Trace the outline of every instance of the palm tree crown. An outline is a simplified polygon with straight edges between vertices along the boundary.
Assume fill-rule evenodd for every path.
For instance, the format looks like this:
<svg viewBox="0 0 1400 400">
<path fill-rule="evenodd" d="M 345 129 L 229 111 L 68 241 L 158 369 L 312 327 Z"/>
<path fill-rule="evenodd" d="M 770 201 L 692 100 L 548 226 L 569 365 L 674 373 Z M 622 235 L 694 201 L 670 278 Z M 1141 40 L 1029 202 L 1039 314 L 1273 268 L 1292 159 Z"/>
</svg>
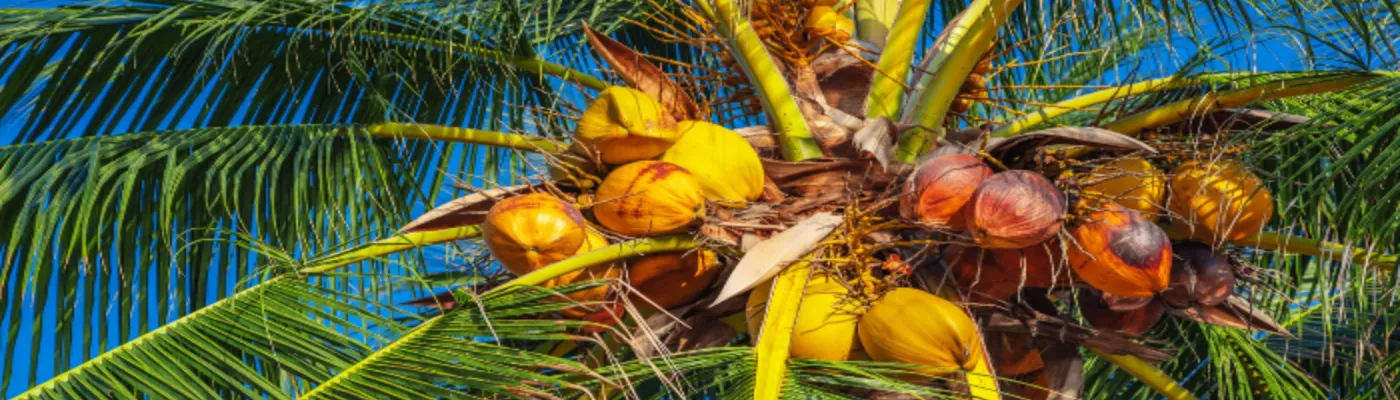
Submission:
<svg viewBox="0 0 1400 400">
<path fill-rule="evenodd" d="M 1397 253 L 1400 84 L 1396 5 L 1388 0 L 1113 1 L 1013 0 L 471 0 L 154 0 L 60 2 L 0 10 L 0 131 L 14 135 L 0 150 L 1 375 L 8 395 L 20 398 L 507 398 L 711 396 L 777 398 L 967 397 L 984 398 L 1396 398 L 1400 356 L 1390 352 L 1397 321 L 1393 275 Z"/>
</svg>

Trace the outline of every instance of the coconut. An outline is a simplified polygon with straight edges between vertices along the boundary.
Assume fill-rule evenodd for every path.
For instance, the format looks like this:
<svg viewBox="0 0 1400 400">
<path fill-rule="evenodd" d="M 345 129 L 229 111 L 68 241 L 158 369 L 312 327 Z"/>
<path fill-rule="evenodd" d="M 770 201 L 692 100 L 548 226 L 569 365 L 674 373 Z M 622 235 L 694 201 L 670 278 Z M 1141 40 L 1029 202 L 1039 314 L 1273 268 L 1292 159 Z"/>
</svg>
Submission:
<svg viewBox="0 0 1400 400">
<path fill-rule="evenodd" d="M 1060 241 L 1056 238 L 1043 243 L 1020 249 L 992 249 L 988 251 L 997 264 L 1006 270 L 1011 271 L 1015 274 L 1019 281 L 1024 281 L 1025 286 L 1043 288 L 1065 287 L 1071 285 L 1074 278 L 1070 266 L 1064 256 Z"/>
<path fill-rule="evenodd" d="M 597 150 L 603 162 L 611 164 L 619 164 L 656 157 L 668 149 L 682 134 L 675 129 L 675 121 L 658 101 L 638 90 L 614 85 L 602 91 L 597 98 L 590 103 L 578 122 L 575 134 L 579 143 Z"/>
<path fill-rule="evenodd" d="M 1058 233 L 1061 227 L 1061 218 L 1067 208 L 1064 195 L 1040 174 L 1024 170 L 1014 170 L 994 174 L 979 185 L 966 206 L 964 214 L 970 232 L 977 246 L 990 249 L 1003 248 L 1011 249 L 1023 248 L 1047 241 Z"/>
<path fill-rule="evenodd" d="M 629 263 L 628 279 L 636 291 L 630 298 L 633 304 L 643 310 L 669 309 L 695 301 L 715 280 L 723 269 L 718 265 L 715 253 L 709 250 L 666 253 L 642 257 Z"/>
<path fill-rule="evenodd" d="M 1076 241 L 1068 246 L 1068 258 L 1077 277 L 1102 291 L 1123 297 L 1151 297 L 1167 288 L 1170 276 L 1171 256 L 1171 244 L 1166 234 L 1156 225 L 1145 219 L 1139 214 L 1115 203 L 1104 203 L 1101 209 L 1092 211 L 1086 217 L 1086 221 L 1073 228 L 1070 236 Z"/>
<path fill-rule="evenodd" d="M 1124 157 L 1094 168 L 1088 175 L 1089 184 L 1082 189 L 1084 198 L 1105 202 L 1111 201 L 1138 212 L 1150 220 L 1155 220 L 1161 213 L 1165 198 L 1166 188 L 1166 177 L 1150 163 L 1140 157 Z"/>
<path fill-rule="evenodd" d="M 1236 279 L 1227 257 L 1215 252 L 1208 246 L 1193 242 L 1183 242 L 1173 245 L 1173 260 L 1169 288 L 1161 297 L 1167 304 L 1177 308 L 1185 308 L 1195 305 L 1216 306 L 1224 302 L 1233 292 Z"/>
<path fill-rule="evenodd" d="M 935 295 L 912 288 L 895 288 L 874 302 L 859 322 L 857 331 L 862 347 L 872 360 L 882 362 L 894 362 L 926 366 L 924 373 L 941 375 L 957 372 L 984 371 L 988 369 L 986 358 L 976 325 L 964 310 L 956 305 Z"/>
<path fill-rule="evenodd" d="M 1171 194 L 1168 206 L 1175 227 L 1191 234 L 1194 239 L 1211 244 L 1216 244 L 1226 240 L 1241 240 L 1260 232 L 1273 213 L 1273 203 L 1271 195 L 1260 179 L 1249 171 L 1246 167 L 1234 161 L 1219 160 L 1215 161 L 1192 161 L 1183 164 L 1174 171 L 1171 181 Z"/>
<path fill-rule="evenodd" d="M 489 252 L 507 269 L 519 276 L 575 255 L 586 240 L 586 222 L 579 210 L 569 203 L 544 193 L 522 195 L 504 199 L 491 207 L 482 226 L 483 239 Z"/>
<path fill-rule="evenodd" d="M 855 345 L 857 322 L 860 318 L 861 306 L 851 298 L 849 289 L 838 280 L 826 275 L 812 277 L 804 291 L 793 331 L 790 351 L 791 357 L 839 361 L 848 360 Z M 772 279 L 754 288 L 749 295 L 746 308 L 746 320 L 751 339 L 756 341 L 760 333 L 771 289 Z"/>
<path fill-rule="evenodd" d="M 593 208 L 593 214 L 600 224 L 609 229 L 626 235 L 639 236 L 649 236 L 683 231 L 704 214 L 704 201 L 699 183 L 690 172 L 675 164 L 659 161 L 639 161 L 619 167 L 606 177 L 596 192 L 597 203 Z"/>
<path fill-rule="evenodd" d="M 1080 291 L 1078 298 L 1080 312 L 1088 323 L 1094 328 L 1117 333 L 1132 337 L 1137 337 L 1142 335 L 1160 320 L 1165 312 L 1165 307 L 1161 301 L 1151 301 L 1144 306 L 1133 310 L 1125 311 L 1114 311 L 1100 299 L 1100 294 L 1091 290 Z"/>
<path fill-rule="evenodd" d="M 831 6 L 824 6 L 818 5 L 810 9 L 804 22 L 804 26 L 811 35 L 818 37 L 825 37 L 838 42 L 844 42 L 850 39 L 855 30 L 854 21 L 839 12 L 835 11 Z"/>
<path fill-rule="evenodd" d="M 978 187 L 985 179 L 993 174 L 992 170 L 976 157 L 963 154 L 948 154 L 933 158 L 921 164 L 909 178 L 900 197 L 901 214 L 906 218 L 916 219 L 921 222 L 946 226 L 950 228 L 960 230 L 965 228 L 964 215 L 964 207 Z"/>
<path fill-rule="evenodd" d="M 1005 300 L 1020 290 L 1020 274 L 1002 268 L 984 249 L 972 247 L 972 248 L 949 244 L 943 251 L 943 260 L 948 270 L 952 272 L 957 285 L 970 295 L 970 301 Z"/>
<path fill-rule="evenodd" d="M 715 124 L 699 121 L 683 121 L 676 128 L 682 135 L 679 140 L 661 156 L 661 160 L 680 166 L 694 175 L 699 183 L 705 198 L 727 206 L 743 206 L 748 202 L 759 198 L 762 193 L 765 179 L 762 163 L 757 153 L 747 140 L 730 130 Z"/>
<path fill-rule="evenodd" d="M 564 274 L 542 283 L 542 287 L 550 288 L 595 280 L 616 279 L 621 276 L 621 270 L 609 263 L 596 265 Z M 611 288 L 605 284 L 600 286 L 569 293 L 566 297 L 571 301 L 586 303 L 596 303 L 606 299 Z M 606 247 L 609 244 L 605 236 L 590 230 L 586 234 L 586 239 L 584 243 L 574 254 L 580 254 Z M 598 310 L 606 304 L 585 304 L 560 311 L 565 315 L 574 318 L 582 317 L 587 314 Z"/>
</svg>

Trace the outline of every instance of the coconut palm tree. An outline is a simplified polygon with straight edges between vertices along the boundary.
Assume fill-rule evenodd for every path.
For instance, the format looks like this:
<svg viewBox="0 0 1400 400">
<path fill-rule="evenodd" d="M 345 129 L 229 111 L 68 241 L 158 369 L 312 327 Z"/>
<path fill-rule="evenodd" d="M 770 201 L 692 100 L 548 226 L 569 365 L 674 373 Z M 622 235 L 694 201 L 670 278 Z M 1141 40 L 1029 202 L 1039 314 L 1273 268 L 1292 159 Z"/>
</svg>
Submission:
<svg viewBox="0 0 1400 400">
<path fill-rule="evenodd" d="M 498 1 L 151 0 L 45 3 L 0 11 L 0 125 L 15 138 L 0 150 L 0 302 L 5 326 L 0 372 L 9 394 L 26 399 L 152 398 L 783 397 L 1173 398 L 1397 398 L 1395 255 L 1400 246 L 1398 111 L 1397 5 L 1385 0 L 1112 1 L 740 0 L 528 0 Z M 704 214 L 661 236 L 607 224 L 610 157 L 679 161 L 588 135 L 588 125 L 652 127 L 666 152 L 688 121 L 709 121 L 720 138 L 741 135 L 763 170 L 745 181 L 738 160 L 716 175 L 690 167 L 706 188 Z M 528 193 L 589 212 L 600 242 L 513 274 L 495 205 Z M 955 208 L 961 227 L 926 220 L 917 175 L 946 155 L 960 155 L 993 174 Z M 1023 250 L 1003 296 L 957 272 L 995 278 L 994 250 L 1049 239 L 1066 282 L 1029 284 L 1031 250 Z M 677 300 L 676 289 L 646 289 L 637 265 L 668 253 L 708 273 L 697 289 Z M 1110 244 L 1096 251 L 1095 231 L 1144 231 L 1178 261 L 1123 256 Z M 1200 224 L 1191 193 L 1224 182 L 1251 192 L 1216 206 L 1238 211 L 1216 225 Z M 1135 189 L 1162 180 L 1142 216 L 1097 184 L 1125 176 Z M 843 334 L 806 334 L 807 313 L 848 309 L 857 314 Z M 982 190 L 1013 168 L 1045 185 Z M 1008 230 L 1007 215 L 1042 221 L 1050 236 Z M 948 366 L 899 352 L 902 345 L 958 359 Z M 1215 275 L 1229 280 L 1215 302 L 1198 293 Z M 1029 218 L 1020 211 L 1046 205 L 1016 201 L 1043 196 L 1059 203 Z M 812 293 L 823 284 L 842 294 L 826 303 Z M 815 339 L 840 349 L 830 358 L 806 343 Z M 1110 167 L 1134 160 L 1147 167 L 1125 174 Z M 719 192 L 751 186 L 734 205 Z M 1153 286 L 1145 296 L 1117 296 L 1138 284 Z M 702 160 L 731 154 L 696 144 Z M 1252 230 L 1241 214 L 1267 207 Z M 1196 164 L 1197 173 L 1143 173 Z M 626 274 L 575 280 L 584 270 Z M 1138 266 L 1148 274 L 1102 278 Z M 956 254 L 986 254 L 963 267 Z M 907 293 L 910 307 L 886 306 Z"/>
</svg>

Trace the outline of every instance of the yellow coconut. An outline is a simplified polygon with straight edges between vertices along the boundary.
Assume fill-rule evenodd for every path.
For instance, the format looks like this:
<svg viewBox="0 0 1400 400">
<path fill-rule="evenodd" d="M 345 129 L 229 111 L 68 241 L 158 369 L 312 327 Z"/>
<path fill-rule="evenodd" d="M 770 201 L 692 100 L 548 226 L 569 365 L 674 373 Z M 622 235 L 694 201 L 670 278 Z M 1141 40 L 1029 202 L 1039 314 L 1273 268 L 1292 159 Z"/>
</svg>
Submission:
<svg viewBox="0 0 1400 400">
<path fill-rule="evenodd" d="M 564 274 L 545 282 L 541 286 L 549 288 L 595 280 L 614 279 L 621 277 L 621 270 L 610 263 L 591 266 L 583 269 Z M 609 286 L 602 285 L 596 287 L 570 293 L 567 297 L 572 300 L 583 303 L 600 301 L 605 299 L 609 292 Z M 608 246 L 608 240 L 598 232 L 587 230 L 585 241 L 574 254 L 582 254 Z M 580 317 L 599 308 L 598 304 L 586 307 L 582 306 L 567 309 L 561 312 L 568 316 L 576 318 Z"/>
<path fill-rule="evenodd" d="M 849 290 L 839 281 L 824 275 L 813 277 L 805 288 L 794 327 L 790 351 L 791 357 L 839 361 L 848 360 L 856 340 L 856 328 L 860 317 L 861 307 L 851 298 Z M 770 280 L 751 291 L 745 313 L 751 340 L 757 340 L 763 321 L 772 281 Z"/>
<path fill-rule="evenodd" d="M 507 269 L 519 276 L 574 255 L 586 239 L 586 225 L 583 215 L 572 205 L 548 194 L 536 193 L 508 198 L 494 205 L 488 212 L 483 225 L 483 237 L 488 251 Z"/>
<path fill-rule="evenodd" d="M 804 23 L 804 27 L 814 36 L 826 37 L 838 42 L 848 41 L 855 30 L 854 21 L 827 5 L 817 5 L 810 10 Z"/>
<path fill-rule="evenodd" d="M 598 222 L 609 229 L 626 235 L 639 236 L 657 235 L 682 231 L 704 214 L 704 201 L 699 183 L 691 173 L 676 164 L 660 161 L 638 161 L 620 167 L 608 175 L 598 188 L 593 213 Z"/>
<path fill-rule="evenodd" d="M 1172 224 L 1179 229 L 1190 233 L 1193 238 L 1208 243 L 1217 243 L 1224 240 L 1241 240 L 1260 232 L 1270 218 L 1273 211 L 1272 197 L 1259 178 L 1251 173 L 1245 166 L 1233 161 L 1219 160 L 1215 161 L 1192 161 L 1183 164 L 1174 171 L 1171 183 L 1171 195 L 1167 206 L 1172 215 Z"/>
<path fill-rule="evenodd" d="M 717 262 L 716 254 L 708 249 L 699 251 L 667 253 L 647 256 L 631 262 L 629 266 L 629 280 L 636 291 L 631 298 L 633 304 L 643 310 L 669 309 L 693 302 L 715 281 L 722 269 Z"/>
<path fill-rule="evenodd" d="M 740 206 L 759 197 L 763 191 L 764 179 L 763 166 L 757 153 L 747 140 L 732 131 L 721 126 L 701 121 L 682 121 L 676 128 L 683 135 L 660 159 L 683 167 L 695 176 L 699 183 L 705 198 L 723 205 Z"/>
<path fill-rule="evenodd" d="M 935 295 L 912 288 L 896 288 L 875 301 L 860 320 L 857 332 L 864 350 L 875 361 L 913 364 L 931 367 L 921 372 L 940 375 L 955 372 L 987 371 L 985 354 L 975 322 L 960 307 Z"/>
<path fill-rule="evenodd" d="M 661 104 L 641 91 L 624 87 L 615 86 L 604 90 L 587 108 L 578 122 L 576 136 L 579 142 L 597 150 L 604 163 L 617 164 L 656 157 L 670 147 L 680 136 L 673 119 L 668 115 Z"/>
<path fill-rule="evenodd" d="M 1156 219 L 1160 214 L 1165 202 L 1166 180 L 1164 174 L 1144 159 L 1137 157 L 1125 157 L 1097 167 L 1090 171 L 1088 178 L 1089 185 L 1083 188 L 1083 198 L 1101 201 L 1111 201 L 1138 212 L 1150 220 Z"/>
</svg>

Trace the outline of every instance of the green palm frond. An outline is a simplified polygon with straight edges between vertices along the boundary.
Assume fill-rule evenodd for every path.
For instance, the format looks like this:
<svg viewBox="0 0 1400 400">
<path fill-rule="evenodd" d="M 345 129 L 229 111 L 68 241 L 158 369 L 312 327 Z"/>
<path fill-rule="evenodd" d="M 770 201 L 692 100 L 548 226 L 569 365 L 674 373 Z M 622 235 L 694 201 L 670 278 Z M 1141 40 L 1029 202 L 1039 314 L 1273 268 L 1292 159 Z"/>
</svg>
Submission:
<svg viewBox="0 0 1400 400">
<path fill-rule="evenodd" d="M 254 235 L 268 246 L 294 253 L 317 254 L 361 239 L 366 231 L 389 231 L 405 220 L 419 194 L 420 163 L 406 162 L 424 156 L 430 149 L 422 143 L 374 140 L 339 126 L 292 125 L 197 129 L 82 138 L 0 147 L 0 221 L 5 239 L 0 244 L 4 295 L 0 298 L 9 326 L 4 358 L 8 367 L 38 364 L 39 351 L 25 357 L 11 357 L 21 339 L 35 347 L 52 344 L 55 368 L 65 369 L 75 351 L 90 359 L 94 345 L 107 349 L 109 337 L 128 338 L 151 329 L 152 317 L 190 313 L 211 300 L 226 297 L 234 283 L 255 277 L 254 265 L 266 264 L 267 258 L 240 248 L 240 236 Z M 74 331 L 75 321 L 88 322 L 88 331 Z M 51 303 L 58 320 L 45 316 Z M 130 315 L 108 324 L 111 315 Z M 32 330 L 19 329 L 25 322 L 32 322 Z"/>
<path fill-rule="evenodd" d="M 560 287 L 552 290 L 529 286 L 519 286 L 478 295 L 464 292 L 454 293 L 460 306 L 428 319 L 394 341 L 341 372 L 304 396 L 309 399 L 484 397 L 528 398 L 549 397 L 565 394 L 584 395 L 607 383 L 579 362 L 519 349 L 529 342 L 583 340 L 570 332 L 589 324 L 579 321 L 529 318 L 537 314 L 558 311 L 571 306 L 568 302 L 554 301 L 560 294 L 595 287 L 607 282 L 595 281 Z M 579 376 L 590 379 L 579 384 Z"/>
<path fill-rule="evenodd" d="M 612 398 L 668 398 L 672 396 L 714 395 L 718 398 L 752 398 L 755 383 L 754 371 L 758 367 L 753 347 L 717 347 L 672 354 L 662 357 L 634 360 L 601 367 L 596 371 L 611 380 L 631 382 L 632 387 L 613 394 Z M 923 371 L 921 366 L 863 361 L 845 361 L 839 362 L 796 358 L 791 361 L 783 386 L 783 398 L 840 399 L 867 398 L 877 393 L 899 394 L 931 399 L 967 399 L 967 393 L 913 382 L 966 382 L 953 375 L 936 375 Z"/>
<path fill-rule="evenodd" d="M 109 351 L 85 364 L 19 396 L 23 399 L 92 399 L 153 397 L 158 398 L 219 398 L 229 396 L 288 399 L 312 385 L 322 382 L 371 353 L 369 344 L 385 341 L 404 329 L 395 322 L 364 311 L 365 300 L 292 279 L 276 279 L 221 300 L 182 319 Z"/>
<path fill-rule="evenodd" d="M 10 147 L 0 148 L 0 221 L 5 221 L 0 303 L 9 325 L 0 370 L 8 382 L 19 365 L 37 365 L 38 351 L 14 358 L 19 342 L 53 346 L 54 372 L 33 371 L 31 379 L 67 369 L 77 352 L 83 359 L 222 297 L 263 260 L 224 239 L 230 232 L 250 236 L 298 255 L 315 255 L 388 232 L 408 220 L 410 210 L 439 202 L 422 189 L 442 187 L 446 177 L 461 174 L 495 182 L 522 168 L 515 152 L 422 141 L 369 140 L 335 133 L 337 126 L 393 120 L 524 131 L 549 136 L 563 131 L 570 104 L 559 100 L 560 93 L 578 95 L 574 81 L 593 88 L 604 84 L 578 70 L 595 68 L 588 57 L 578 57 L 577 20 L 612 29 L 637 6 L 629 2 L 486 1 L 447 7 L 423 7 L 419 1 L 389 1 L 356 8 L 329 1 L 170 1 L 7 10 L 0 14 L 0 68 L 9 72 L 0 91 L 0 125 L 21 132 Z M 74 332 L 75 321 L 97 322 L 91 332 Z M 543 61 L 545 47 L 560 53 L 548 56 L 573 67 Z M 57 308 L 57 320 L 45 314 Z"/>
</svg>

